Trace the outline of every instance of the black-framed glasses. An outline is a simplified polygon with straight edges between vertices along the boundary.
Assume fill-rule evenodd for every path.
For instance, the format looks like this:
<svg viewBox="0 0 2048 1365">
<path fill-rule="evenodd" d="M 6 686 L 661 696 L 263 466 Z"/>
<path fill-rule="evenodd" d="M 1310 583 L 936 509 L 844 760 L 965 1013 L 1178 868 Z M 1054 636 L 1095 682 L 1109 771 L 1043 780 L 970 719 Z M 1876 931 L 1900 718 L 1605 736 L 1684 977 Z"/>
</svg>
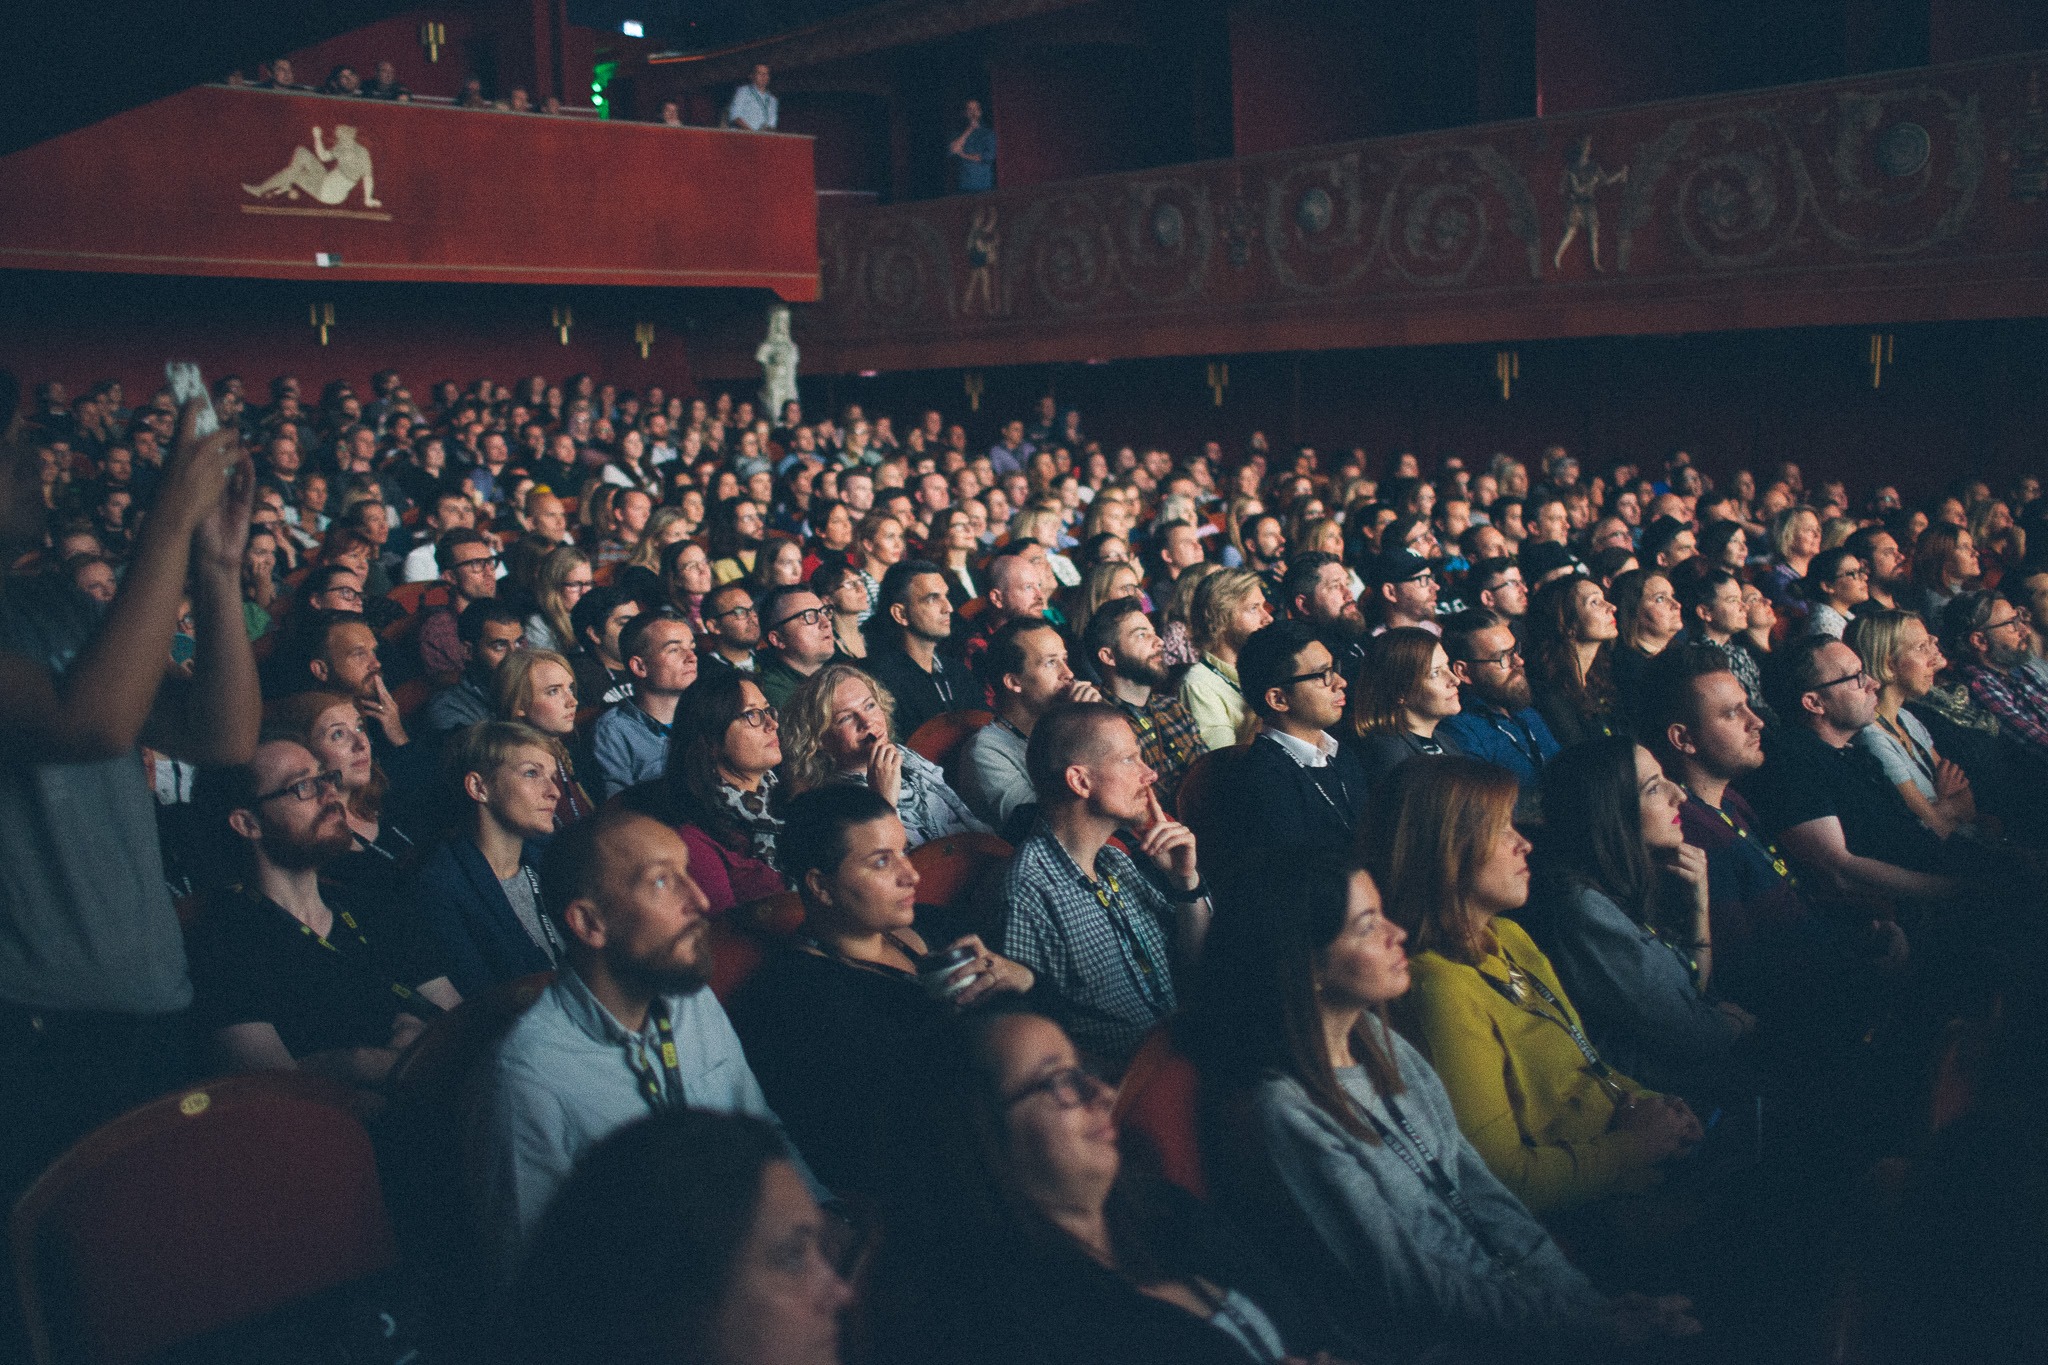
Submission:
<svg viewBox="0 0 2048 1365">
<path fill-rule="evenodd" d="M 334 585 L 327 588 L 326 593 L 338 596 L 343 600 L 361 603 L 364 599 L 363 592 L 353 587 L 345 585 Z"/>
<path fill-rule="evenodd" d="M 795 612 L 767 626 L 769 630 L 779 629 L 793 622 L 800 621 L 809 626 L 815 626 L 829 617 L 830 609 L 823 605 Z"/>
<path fill-rule="evenodd" d="M 2024 626 L 2031 623 L 2031 613 L 2023 608 L 2016 608 L 2013 616 L 1998 622 L 1988 624 L 1981 629 L 1987 634 L 1992 633 L 2016 625 Z"/>
<path fill-rule="evenodd" d="M 1865 568 L 1858 567 L 1840 570 L 1837 575 L 1837 581 L 1845 579 L 1866 579 L 1870 577 L 1870 571 Z"/>
<path fill-rule="evenodd" d="M 503 556 L 498 554 L 491 554 L 454 563 L 451 568 L 456 571 L 487 566 L 494 569 L 502 563 Z"/>
<path fill-rule="evenodd" d="M 777 727 L 779 723 L 777 710 L 772 705 L 744 709 L 738 714 L 737 719 L 753 729 L 760 730 Z"/>
<path fill-rule="evenodd" d="M 1340 670 L 1333 664 L 1320 670 L 1289 676 L 1280 680 L 1279 685 L 1285 687 L 1311 681 L 1318 681 L 1327 686 L 1335 686 L 1343 679 Z"/>
<path fill-rule="evenodd" d="M 1005 1111 L 1041 1093 L 1050 1095 L 1058 1107 L 1065 1109 L 1079 1108 L 1093 1101 L 1107 1089 L 1106 1085 L 1084 1068 L 1076 1066 L 1057 1070 L 1003 1100 L 1002 1104 Z"/>
<path fill-rule="evenodd" d="M 1497 655 L 1475 657 L 1468 662 L 1474 665 L 1485 665 L 1506 668 L 1510 666 L 1510 661 L 1522 662 L 1526 659 L 1518 645 Z"/>
<path fill-rule="evenodd" d="M 1855 673 L 1824 682 L 1814 684 L 1810 690 L 1818 692 L 1846 684 L 1860 686 L 1871 680 L 1866 669 L 1859 668 Z"/>
<path fill-rule="evenodd" d="M 253 799 L 253 803 L 260 804 L 288 795 L 301 802 L 311 802 L 325 794 L 339 792 L 343 781 L 343 774 L 337 770 L 330 770 L 314 776 L 303 778 L 267 793 L 257 795 Z"/>
<path fill-rule="evenodd" d="M 721 611 L 706 614 L 705 620 L 721 620 L 728 617 L 758 615 L 757 608 L 753 603 L 743 603 L 731 606 Z"/>
</svg>

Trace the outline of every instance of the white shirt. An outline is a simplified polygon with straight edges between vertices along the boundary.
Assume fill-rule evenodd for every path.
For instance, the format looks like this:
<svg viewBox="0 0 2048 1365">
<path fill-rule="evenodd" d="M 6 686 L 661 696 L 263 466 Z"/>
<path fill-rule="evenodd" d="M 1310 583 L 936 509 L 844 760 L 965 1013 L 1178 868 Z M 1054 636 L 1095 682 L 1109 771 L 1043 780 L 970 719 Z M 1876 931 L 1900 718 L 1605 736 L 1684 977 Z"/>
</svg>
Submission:
<svg viewBox="0 0 2048 1365">
<path fill-rule="evenodd" d="M 751 84 L 745 84 L 736 89 L 728 110 L 728 121 L 753 131 L 774 130 L 777 126 L 779 103 L 777 97 L 757 89 Z"/>
<path fill-rule="evenodd" d="M 1274 741 L 1299 765 L 1305 768 L 1318 769 L 1326 767 L 1339 748 L 1338 742 L 1325 731 L 1319 731 L 1317 741 L 1313 744 L 1273 727 L 1266 727 L 1262 732 Z"/>
</svg>

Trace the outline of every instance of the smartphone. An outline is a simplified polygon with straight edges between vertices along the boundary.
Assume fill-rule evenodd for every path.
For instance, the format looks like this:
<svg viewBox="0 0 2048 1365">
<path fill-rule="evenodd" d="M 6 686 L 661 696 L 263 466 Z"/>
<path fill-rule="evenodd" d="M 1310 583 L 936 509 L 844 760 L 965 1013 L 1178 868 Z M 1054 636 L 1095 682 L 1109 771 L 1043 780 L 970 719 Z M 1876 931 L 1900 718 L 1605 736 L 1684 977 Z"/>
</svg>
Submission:
<svg viewBox="0 0 2048 1365">
<path fill-rule="evenodd" d="M 202 405 L 196 419 L 195 434 L 202 439 L 218 430 L 219 420 L 196 362 L 169 361 L 165 367 L 168 386 L 181 411 L 186 403 L 195 398 L 199 399 Z"/>
</svg>

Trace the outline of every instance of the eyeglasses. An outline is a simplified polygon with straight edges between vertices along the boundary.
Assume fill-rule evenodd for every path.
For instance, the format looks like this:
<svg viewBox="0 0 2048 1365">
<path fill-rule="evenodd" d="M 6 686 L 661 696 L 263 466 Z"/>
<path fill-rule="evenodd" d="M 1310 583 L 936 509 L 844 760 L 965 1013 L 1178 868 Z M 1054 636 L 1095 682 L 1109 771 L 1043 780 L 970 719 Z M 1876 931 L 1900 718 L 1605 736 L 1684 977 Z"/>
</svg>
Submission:
<svg viewBox="0 0 2048 1365">
<path fill-rule="evenodd" d="M 1333 664 L 1321 670 L 1294 675 L 1281 679 L 1278 685 L 1284 687 L 1292 686 L 1303 682 L 1316 681 L 1328 686 L 1335 687 L 1341 680 L 1341 674 L 1338 668 Z"/>
<path fill-rule="evenodd" d="M 1860 687 L 1872 681 L 1866 669 L 1859 668 L 1855 673 L 1825 682 L 1814 684 L 1810 690 L 1817 692 L 1847 684 Z"/>
<path fill-rule="evenodd" d="M 734 616 L 758 616 L 757 608 L 751 602 L 732 606 L 720 611 L 708 614 L 705 619 L 710 620 L 720 620 Z"/>
<path fill-rule="evenodd" d="M 2016 609 L 2014 615 L 1996 623 L 1989 623 L 1981 629 L 1987 634 L 2001 630 L 2017 625 L 2024 626 L 2030 623 L 2031 617 L 2030 613 L 2024 609 Z"/>
<path fill-rule="evenodd" d="M 494 554 L 457 562 L 450 567 L 456 571 L 483 567 L 496 568 L 502 561 L 502 555 Z"/>
<path fill-rule="evenodd" d="M 337 792 L 341 789 L 343 778 L 339 770 L 331 770 L 314 776 L 303 778 L 272 791 L 253 798 L 254 803 L 260 804 L 288 795 L 299 802 L 311 802 L 325 794 Z"/>
<path fill-rule="evenodd" d="M 362 592 L 355 588 L 345 585 L 337 585 L 325 590 L 328 594 L 339 596 L 342 600 L 360 603 L 364 600 Z"/>
<path fill-rule="evenodd" d="M 1510 661 L 1519 662 L 1525 661 L 1523 653 L 1518 646 L 1512 647 L 1498 655 L 1487 657 L 1475 657 L 1469 661 L 1473 665 L 1484 665 L 1505 668 L 1511 667 Z"/>
<path fill-rule="evenodd" d="M 1108 1087 L 1084 1068 L 1076 1066 L 1057 1070 L 1002 1101 L 1005 1111 L 1041 1093 L 1050 1095 L 1060 1109 L 1075 1109 L 1091 1103 Z"/>
<path fill-rule="evenodd" d="M 776 709 L 770 705 L 742 710 L 736 718 L 755 730 L 763 730 L 778 727 L 778 717 Z"/>
<path fill-rule="evenodd" d="M 829 608 L 820 606 L 796 612 L 773 623 L 767 628 L 771 630 L 777 629 L 799 620 L 807 626 L 815 626 L 829 617 L 830 613 Z"/>
<path fill-rule="evenodd" d="M 1837 581 L 1844 579 L 1867 579 L 1870 575 L 1869 569 L 1859 568 L 1841 570 L 1837 576 Z"/>
</svg>

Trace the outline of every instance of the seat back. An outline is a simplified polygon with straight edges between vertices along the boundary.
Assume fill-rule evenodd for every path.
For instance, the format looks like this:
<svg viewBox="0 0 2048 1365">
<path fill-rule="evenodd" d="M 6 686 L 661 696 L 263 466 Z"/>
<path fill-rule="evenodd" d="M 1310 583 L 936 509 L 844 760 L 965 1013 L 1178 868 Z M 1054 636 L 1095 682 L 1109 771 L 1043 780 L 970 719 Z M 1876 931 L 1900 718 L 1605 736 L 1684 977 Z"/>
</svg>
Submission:
<svg viewBox="0 0 2048 1365">
<path fill-rule="evenodd" d="M 337 1084 L 300 1073 L 269 1072 L 217 1079 L 146 1104 L 88 1135 L 56 1162 L 15 1206 L 10 1233 L 34 1358 L 122 1365 L 388 1268 L 396 1262 L 396 1248 L 369 1136 L 351 1111 L 351 1093 Z"/>
<path fill-rule="evenodd" d="M 1195 834 L 1199 845 L 1220 849 L 1228 842 L 1226 824 L 1229 819 L 1229 807 L 1223 796 L 1230 790 L 1234 771 L 1243 756 L 1243 750 L 1234 747 L 1210 751 L 1198 757 L 1183 774 L 1176 796 L 1176 817 Z"/>
<path fill-rule="evenodd" d="M 802 901 L 796 891 L 787 891 L 734 908 L 711 919 L 710 944 L 713 954 L 710 986 L 721 1003 L 728 1001 L 763 963 L 774 940 L 793 936 L 803 923 Z"/>
<path fill-rule="evenodd" d="M 974 734 L 993 721 L 993 714 L 987 710 L 969 709 L 949 712 L 930 718 L 917 728 L 907 741 L 908 747 L 931 762 L 946 768 L 961 746 Z"/>
<path fill-rule="evenodd" d="M 931 841 L 911 851 L 908 858 L 921 877 L 917 891 L 920 925 L 930 946 L 937 948 L 964 933 L 975 932 L 987 937 L 990 926 L 979 923 L 977 909 L 994 902 L 988 892 L 1004 872 L 1014 852 L 1010 844 L 993 834 L 968 833 Z"/>
<path fill-rule="evenodd" d="M 1198 1197 L 1206 1198 L 1208 1193 L 1200 1148 L 1197 1103 L 1199 1077 L 1191 1061 L 1176 1050 L 1166 1026 L 1160 1026 L 1151 1032 L 1132 1061 L 1118 1091 L 1113 1112 L 1121 1128 L 1142 1136 L 1156 1150 L 1165 1177 Z"/>
</svg>

